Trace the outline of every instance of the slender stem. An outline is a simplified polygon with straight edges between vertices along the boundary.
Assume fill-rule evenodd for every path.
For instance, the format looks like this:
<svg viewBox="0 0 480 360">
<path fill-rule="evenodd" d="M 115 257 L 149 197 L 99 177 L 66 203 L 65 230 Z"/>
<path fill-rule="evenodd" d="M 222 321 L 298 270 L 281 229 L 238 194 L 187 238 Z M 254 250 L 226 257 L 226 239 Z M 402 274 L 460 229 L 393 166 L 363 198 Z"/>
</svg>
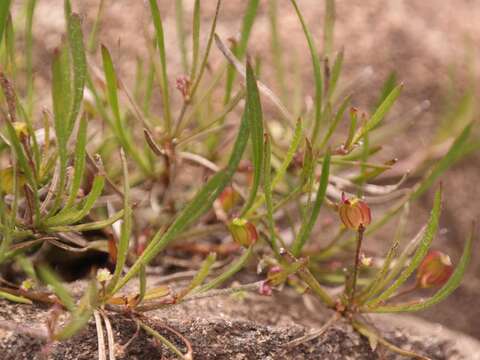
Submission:
<svg viewBox="0 0 480 360">
<path fill-rule="evenodd" d="M 357 245 L 355 259 L 355 263 L 353 271 L 352 288 L 350 294 L 349 304 L 351 305 L 352 304 L 355 297 L 356 286 L 357 282 L 358 271 L 360 259 L 360 253 L 365 227 L 362 225 L 360 225 L 357 232 Z"/>
</svg>

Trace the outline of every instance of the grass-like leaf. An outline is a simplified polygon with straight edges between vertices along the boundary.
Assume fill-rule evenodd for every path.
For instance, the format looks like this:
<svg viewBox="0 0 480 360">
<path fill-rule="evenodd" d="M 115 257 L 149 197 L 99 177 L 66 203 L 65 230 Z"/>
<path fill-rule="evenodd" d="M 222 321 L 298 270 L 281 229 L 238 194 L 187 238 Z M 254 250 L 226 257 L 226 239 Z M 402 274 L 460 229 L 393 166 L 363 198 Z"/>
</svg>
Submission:
<svg viewBox="0 0 480 360">
<path fill-rule="evenodd" d="M 294 242 L 292 246 L 292 252 L 294 256 L 298 256 L 309 237 L 318 217 L 321 207 L 325 198 L 328 183 L 330 166 L 330 160 L 331 156 L 328 150 L 323 160 L 321 177 L 315 201 L 309 217 L 303 222 L 298 235 Z"/>
<path fill-rule="evenodd" d="M 246 52 L 248 42 L 257 12 L 260 1 L 258 0 L 249 0 L 243 19 L 242 26 L 241 34 L 238 43 L 234 46 L 233 51 L 234 55 L 239 59 L 242 59 Z M 236 74 L 234 68 L 231 66 L 229 66 L 227 72 L 226 88 L 225 89 L 224 104 L 227 104 L 230 100 L 231 95 L 234 81 Z"/>
<path fill-rule="evenodd" d="M 177 294 L 176 301 L 179 302 L 193 290 L 202 284 L 205 280 L 209 274 L 212 266 L 216 260 L 216 254 L 211 252 L 203 262 L 200 268 L 196 274 L 187 287 L 183 289 Z"/>
<path fill-rule="evenodd" d="M 5 291 L 1 291 L 0 289 L 0 298 L 2 298 L 12 302 L 31 305 L 32 303 L 33 302 L 29 299 L 21 296 L 11 294 L 11 293 Z"/>
<path fill-rule="evenodd" d="M 399 287 L 405 283 L 405 282 L 415 270 L 426 255 L 436 234 L 438 227 L 441 210 L 442 191 L 440 187 L 436 192 L 432 211 L 425 232 L 419 245 L 408 266 L 402 271 L 397 279 L 381 294 L 377 297 L 367 302 L 366 305 L 370 308 L 375 308 L 380 303 L 387 300 L 392 295 L 396 292 Z"/>
<path fill-rule="evenodd" d="M 430 298 L 416 303 L 389 305 L 376 307 L 373 311 L 382 313 L 389 312 L 411 312 L 420 311 L 430 307 L 442 301 L 446 298 L 456 289 L 457 289 L 461 282 L 470 260 L 472 251 L 472 246 L 474 235 L 474 231 L 472 230 L 465 243 L 463 253 L 459 262 L 455 269 L 454 273 L 451 275 L 447 283 Z"/>
<path fill-rule="evenodd" d="M 132 212 L 130 204 L 130 199 L 129 195 L 130 191 L 128 167 L 124 152 L 121 149 L 121 154 L 123 177 L 124 187 L 123 196 L 123 207 L 124 213 L 117 253 L 117 256 L 114 273 L 110 282 L 107 288 L 109 291 L 113 290 L 121 276 L 127 258 L 132 228 Z"/>
<path fill-rule="evenodd" d="M 351 98 L 350 96 L 347 96 L 343 101 L 340 106 L 337 112 L 324 137 L 320 145 L 319 146 L 319 150 L 322 150 L 328 143 L 339 124 L 343 118 L 344 113 L 350 102 Z"/>
<path fill-rule="evenodd" d="M 321 66 L 317 49 L 313 38 L 301 13 L 296 0 L 291 0 L 291 2 L 301 23 L 303 31 L 307 41 L 311 57 L 314 74 L 315 88 L 314 107 L 315 105 L 314 125 L 311 137 L 312 143 L 315 147 L 316 140 L 321 126 L 322 104 L 323 89 L 322 78 L 323 78 L 322 73 Z"/>
<path fill-rule="evenodd" d="M 200 36 L 200 23 L 201 7 L 200 0 L 195 0 L 194 7 L 193 15 L 192 38 L 192 64 L 190 74 L 190 79 L 194 79 L 197 71 L 198 64 L 199 58 Z"/>
<path fill-rule="evenodd" d="M 10 4 L 11 6 L 11 0 L 4 0 L 0 2 L 0 45 L 1 45 L 3 38 L 4 31 L 6 26 L 9 14 Z"/>
<path fill-rule="evenodd" d="M 467 145 L 468 139 L 470 135 L 472 124 L 468 124 L 464 129 L 461 134 L 457 137 L 447 153 L 436 164 L 432 169 L 428 175 L 421 183 L 421 184 L 415 191 L 412 195 L 412 199 L 414 200 L 424 194 L 441 175 L 448 169 L 459 159 L 463 152 L 463 150 Z"/>
<path fill-rule="evenodd" d="M 225 270 L 222 273 L 212 280 L 198 289 L 195 293 L 202 293 L 220 286 L 234 275 L 243 268 L 250 258 L 253 253 L 253 245 L 248 248 L 244 250 L 243 254 Z"/>
<path fill-rule="evenodd" d="M 56 226 L 69 224 L 73 224 L 79 221 L 84 218 L 88 214 L 95 204 L 97 200 L 100 196 L 103 190 L 105 183 L 105 177 L 102 175 L 97 175 L 94 179 L 91 191 L 85 199 L 82 205 L 81 209 L 77 210 L 73 209 L 64 209 L 56 215 L 52 216 L 45 220 L 44 225 L 48 227 L 49 226 Z"/>
<path fill-rule="evenodd" d="M 44 265 L 38 268 L 38 273 L 42 281 L 52 287 L 55 293 L 65 307 L 67 309 L 72 313 L 76 308 L 75 302 L 73 298 L 69 292 L 64 286 L 61 281 L 54 272 Z"/>
<path fill-rule="evenodd" d="M 393 105 L 397 99 L 400 94 L 404 84 L 399 84 L 391 90 L 388 95 L 370 118 L 357 132 L 353 138 L 352 144 L 354 144 L 364 137 L 365 133 L 369 132 L 379 125 L 383 118 Z"/>
<path fill-rule="evenodd" d="M 247 91 L 245 111 L 245 115 L 249 122 L 250 133 L 253 155 L 253 167 L 254 167 L 252 184 L 250 189 L 250 193 L 243 210 L 242 215 L 246 213 L 255 201 L 257 193 L 260 183 L 263 170 L 263 158 L 264 154 L 263 147 L 264 140 L 263 125 L 263 118 L 260 98 L 255 77 L 252 69 L 249 63 L 247 61 L 246 71 L 247 75 L 247 79 L 246 83 Z"/>
<path fill-rule="evenodd" d="M 127 274 L 120 281 L 115 288 L 113 292 L 114 293 L 124 286 L 131 278 L 137 274 L 141 267 L 147 264 L 161 251 L 181 232 L 188 226 L 195 221 L 206 211 L 210 208 L 215 200 L 231 179 L 236 170 L 244 152 L 249 138 L 249 125 L 248 120 L 245 115 L 245 111 L 233 149 L 229 162 L 225 170 L 221 170 L 216 174 L 201 188 L 190 202 L 180 213 L 165 233 L 160 230 L 156 233 L 151 241 L 143 253 L 132 266 Z"/>
<path fill-rule="evenodd" d="M 87 120 L 85 116 L 81 118 L 77 134 L 77 139 L 75 147 L 74 170 L 74 174 L 72 184 L 70 190 L 69 196 L 65 206 L 66 208 L 70 208 L 74 203 L 81 185 L 83 179 L 85 167 L 86 152 L 87 128 Z"/>
<path fill-rule="evenodd" d="M 325 15 L 323 35 L 324 37 L 324 56 L 329 57 L 333 50 L 334 36 L 334 29 L 336 13 L 335 12 L 335 0 L 325 0 Z"/>
<path fill-rule="evenodd" d="M 139 153 L 138 149 L 134 146 L 130 135 L 126 130 L 126 125 L 122 120 L 119 107 L 117 85 L 118 87 L 117 77 L 110 54 L 107 48 L 102 45 L 102 56 L 103 64 L 107 86 L 107 94 L 110 106 L 114 116 L 114 129 L 122 146 L 128 154 L 132 156 L 141 167 L 144 172 L 148 174 L 150 172 L 150 168 L 144 157 Z"/>
<path fill-rule="evenodd" d="M 85 85 L 87 68 L 87 64 L 83 39 L 83 35 L 81 27 L 81 20 L 79 14 L 70 14 L 67 16 L 68 20 L 67 29 L 68 27 L 68 37 L 71 55 L 73 70 L 73 90 L 71 107 L 69 112 L 68 129 L 67 133 L 70 134 L 80 111 L 80 106 L 83 99 L 83 94 Z"/>
<path fill-rule="evenodd" d="M 275 224 L 273 214 L 274 210 L 273 209 L 272 188 L 271 173 L 271 147 L 270 140 L 267 134 L 265 135 L 264 156 L 264 177 L 263 184 L 265 201 L 266 205 L 267 213 L 268 226 L 270 235 L 270 243 L 276 255 L 279 255 L 279 250 L 276 241 L 275 228 Z"/>
<path fill-rule="evenodd" d="M 167 70 L 166 55 L 164 35 L 163 26 L 158 6 L 156 0 L 149 0 L 152 17 L 155 29 L 156 41 L 159 51 L 161 70 L 161 86 L 162 90 L 163 112 L 165 124 L 165 129 L 168 134 L 170 134 L 171 128 L 171 123 L 170 100 L 169 96 L 168 75 Z"/>
</svg>

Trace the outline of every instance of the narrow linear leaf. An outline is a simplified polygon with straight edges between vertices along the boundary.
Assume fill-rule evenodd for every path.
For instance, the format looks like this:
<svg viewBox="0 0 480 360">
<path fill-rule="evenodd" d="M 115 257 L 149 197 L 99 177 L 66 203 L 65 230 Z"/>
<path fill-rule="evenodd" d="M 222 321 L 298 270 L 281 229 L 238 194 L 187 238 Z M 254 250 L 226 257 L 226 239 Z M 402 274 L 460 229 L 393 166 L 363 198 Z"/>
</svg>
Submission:
<svg viewBox="0 0 480 360">
<path fill-rule="evenodd" d="M 242 27 L 240 38 L 238 42 L 235 46 L 233 50 L 234 55 L 239 59 L 242 59 L 246 52 L 248 42 L 250 35 L 257 13 L 260 0 L 249 0 L 246 8 L 245 13 L 243 18 Z M 227 77 L 225 93 L 224 100 L 224 104 L 227 104 L 230 100 L 231 95 L 236 74 L 234 68 L 231 66 L 229 66 L 227 72 Z"/>
<path fill-rule="evenodd" d="M 256 80 L 252 69 L 249 63 L 247 62 L 246 70 L 247 78 L 246 85 L 247 89 L 245 111 L 245 115 L 249 122 L 253 155 L 253 179 L 248 199 L 242 212 L 242 216 L 246 213 L 255 201 L 258 189 L 260 184 L 263 167 L 263 158 L 264 154 L 263 145 L 264 141 L 263 122 L 261 103 Z"/>
<path fill-rule="evenodd" d="M 105 177 L 102 175 L 97 175 L 94 179 L 92 186 L 92 188 L 90 192 L 84 201 L 82 208 L 80 210 L 66 209 L 63 210 L 57 214 L 48 218 L 45 222 L 45 226 L 56 226 L 76 223 L 82 219 L 88 214 L 95 204 L 95 203 L 100 196 L 103 190 L 105 183 Z"/>
<path fill-rule="evenodd" d="M 74 168 L 74 175 L 70 192 L 68 199 L 65 206 L 66 208 L 70 208 L 74 203 L 79 191 L 84 174 L 86 154 L 85 153 L 86 149 L 87 129 L 87 120 L 85 117 L 81 117 L 77 135 L 77 139 L 75 147 Z"/>
<path fill-rule="evenodd" d="M 171 122 L 170 103 L 168 81 L 165 44 L 163 26 L 158 6 L 156 0 L 149 0 L 152 17 L 155 29 L 156 38 L 156 42 L 159 50 L 161 70 L 161 84 L 162 90 L 163 112 L 164 117 L 165 121 L 165 125 L 167 133 L 170 133 L 171 129 Z"/>
<path fill-rule="evenodd" d="M 316 222 L 322 205 L 325 198 L 327 186 L 328 186 L 330 163 L 331 156 L 328 150 L 323 160 L 321 177 L 315 201 L 312 208 L 310 216 L 307 220 L 303 222 L 299 233 L 292 246 L 292 252 L 295 257 L 299 256 L 303 247 L 310 236 L 312 229 Z"/>
<path fill-rule="evenodd" d="M 319 146 L 319 150 L 321 150 L 327 145 L 329 141 L 339 124 L 343 118 L 344 113 L 350 102 L 351 98 L 350 96 L 347 96 L 343 101 L 340 106 L 336 114 L 334 119 L 326 133 L 320 145 Z"/>
<path fill-rule="evenodd" d="M 181 232 L 189 225 L 195 221 L 206 211 L 210 208 L 215 200 L 230 181 L 238 167 L 240 161 L 247 145 L 249 134 L 248 120 L 244 114 L 230 158 L 229 162 L 225 170 L 221 170 L 216 174 L 201 188 L 190 202 L 180 213 L 172 224 L 165 233 L 160 230 L 156 233 L 145 250 L 133 265 L 125 276 L 119 282 L 113 291 L 114 293 L 123 287 L 131 278 L 137 274 L 141 267 L 147 264 L 161 251 Z"/>
<path fill-rule="evenodd" d="M 68 134 L 70 134 L 80 111 L 81 101 L 82 103 L 85 84 L 86 80 L 87 64 L 83 39 L 83 33 L 82 33 L 80 16 L 77 14 L 70 14 L 68 17 L 68 36 L 71 54 L 73 70 L 73 92 L 72 101 L 68 123 Z"/>
<path fill-rule="evenodd" d="M 20 296 L 14 295 L 4 291 L 0 291 L 0 298 L 2 298 L 12 302 L 26 304 L 32 304 L 32 302 L 30 299 Z"/>
<path fill-rule="evenodd" d="M 278 256 L 279 252 L 278 246 L 276 242 L 275 229 L 275 224 L 273 214 L 272 186 L 271 175 L 271 149 L 270 140 L 267 134 L 265 134 L 265 144 L 264 148 L 265 152 L 264 157 L 264 179 L 263 184 L 265 201 L 267 210 L 267 214 L 268 224 L 270 235 L 270 243 L 273 249 Z"/>
<path fill-rule="evenodd" d="M 3 35 L 6 25 L 8 19 L 10 6 L 11 4 L 11 0 L 2 0 L 0 3 L 0 46 L 1 44 L 3 39 Z"/>
<path fill-rule="evenodd" d="M 329 57 L 333 49 L 334 28 L 336 15 L 335 10 L 335 0 L 325 0 L 325 9 L 324 32 L 324 50 L 325 56 Z"/>
<path fill-rule="evenodd" d="M 130 190 L 128 169 L 128 165 L 122 148 L 121 154 L 124 187 L 123 208 L 124 214 L 118 247 L 117 256 L 114 273 L 110 282 L 107 288 L 109 292 L 114 289 L 122 273 L 127 258 L 132 228 L 132 210 L 130 204 L 130 195 L 129 197 Z"/>
<path fill-rule="evenodd" d="M 64 286 L 61 281 L 54 272 L 44 265 L 38 268 L 38 272 L 40 277 L 43 282 L 51 286 L 58 297 L 62 303 L 69 311 L 73 312 L 76 307 L 74 299 L 68 291 Z"/>
<path fill-rule="evenodd" d="M 315 96 L 314 101 L 315 109 L 314 122 L 314 126 L 311 138 L 312 140 L 312 144 L 315 145 L 318 134 L 320 130 L 321 123 L 322 103 L 323 90 L 322 77 L 322 73 L 321 66 L 314 40 L 301 13 L 296 0 L 290 0 L 293 6 L 302 26 L 303 31 L 308 44 L 309 49 L 314 73 L 315 87 Z"/>
<path fill-rule="evenodd" d="M 463 152 L 464 148 L 468 145 L 467 142 L 470 135 L 471 130 L 473 122 L 466 126 L 460 135 L 456 138 L 454 142 L 451 146 L 446 155 L 441 158 L 432 169 L 428 175 L 421 183 L 417 190 L 412 194 L 412 199 L 415 200 L 426 192 L 439 177 L 442 174 L 454 163 L 459 159 Z"/>
<path fill-rule="evenodd" d="M 200 36 L 200 23 L 201 7 L 200 0 L 195 0 L 194 6 L 193 17 L 192 41 L 192 65 L 190 75 L 190 79 L 194 79 L 197 71 L 198 64 L 199 58 Z"/>
<path fill-rule="evenodd" d="M 359 129 L 355 135 L 353 139 L 352 144 L 356 143 L 368 132 L 372 130 L 380 124 L 386 114 L 394 104 L 401 92 L 403 88 L 403 84 L 399 84 L 393 89 L 374 113 L 366 123 L 366 124 Z"/>
<path fill-rule="evenodd" d="M 433 206 L 429 220 L 421 241 L 409 265 L 400 273 L 399 277 L 395 280 L 391 286 L 380 295 L 374 299 L 365 303 L 369 308 L 373 308 L 383 301 L 385 301 L 396 292 L 399 287 L 405 283 L 405 282 L 415 270 L 426 255 L 435 236 L 438 228 L 441 209 L 442 191 L 440 187 L 436 192 Z"/>
<path fill-rule="evenodd" d="M 386 306 L 380 306 L 374 309 L 373 312 L 378 312 L 382 313 L 389 312 L 411 312 L 420 311 L 430 307 L 442 301 L 450 295 L 460 285 L 470 260 L 472 251 L 472 246 L 474 235 L 474 231 L 472 230 L 465 243 L 463 253 L 461 258 L 453 273 L 445 285 L 430 298 L 415 304 L 402 304 Z"/>
<path fill-rule="evenodd" d="M 195 293 L 202 293 L 207 291 L 218 287 L 229 279 L 244 267 L 244 266 L 248 261 L 253 253 L 253 245 L 248 248 L 244 250 L 243 254 L 224 271 L 218 276 L 211 281 L 206 284 L 198 289 Z"/>
<path fill-rule="evenodd" d="M 211 252 L 203 262 L 200 268 L 188 286 L 180 291 L 176 299 L 178 303 L 187 295 L 193 290 L 202 284 L 205 280 L 210 272 L 212 266 L 216 260 L 216 254 Z"/>
</svg>

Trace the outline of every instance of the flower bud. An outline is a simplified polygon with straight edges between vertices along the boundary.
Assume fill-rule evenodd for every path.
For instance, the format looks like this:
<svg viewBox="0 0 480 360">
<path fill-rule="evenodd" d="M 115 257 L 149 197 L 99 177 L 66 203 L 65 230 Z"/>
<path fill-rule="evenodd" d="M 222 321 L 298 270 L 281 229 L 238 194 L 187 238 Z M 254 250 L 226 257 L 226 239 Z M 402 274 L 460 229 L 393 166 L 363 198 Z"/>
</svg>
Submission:
<svg viewBox="0 0 480 360">
<path fill-rule="evenodd" d="M 269 281 L 263 281 L 260 285 L 259 290 L 259 294 L 265 296 L 271 296 L 272 294 L 272 288 L 268 282 Z"/>
<path fill-rule="evenodd" d="M 108 269 L 104 268 L 102 268 L 97 271 L 96 278 L 99 283 L 104 284 L 112 279 L 113 276 Z"/>
<path fill-rule="evenodd" d="M 417 271 L 417 286 L 424 288 L 428 288 L 442 286 L 447 282 L 453 271 L 453 266 L 449 256 L 440 251 L 434 250 L 429 252 L 420 265 Z"/>
<path fill-rule="evenodd" d="M 236 192 L 230 185 L 223 190 L 218 199 L 219 202 L 223 210 L 227 213 L 237 204 L 240 199 L 238 192 Z"/>
<path fill-rule="evenodd" d="M 13 125 L 14 129 L 16 134 L 20 139 L 25 138 L 28 136 L 28 128 L 26 123 L 24 122 L 14 122 Z"/>
<path fill-rule="evenodd" d="M 367 226 L 371 223 L 371 212 L 369 206 L 363 201 L 357 198 L 349 199 L 345 198 L 344 194 L 342 194 L 342 201 L 338 209 L 340 218 L 343 223 L 346 227 L 350 229 L 357 230 L 361 227 L 365 228 Z"/>
<path fill-rule="evenodd" d="M 184 99 L 185 102 L 189 102 L 191 99 L 191 82 L 188 76 L 183 75 L 183 76 L 178 77 L 176 80 L 176 87 L 182 95 Z"/>
<path fill-rule="evenodd" d="M 245 219 L 235 218 L 228 226 L 231 234 L 235 242 L 245 247 L 248 247 L 253 244 L 257 241 L 258 237 L 257 231 L 255 225 Z"/>
</svg>

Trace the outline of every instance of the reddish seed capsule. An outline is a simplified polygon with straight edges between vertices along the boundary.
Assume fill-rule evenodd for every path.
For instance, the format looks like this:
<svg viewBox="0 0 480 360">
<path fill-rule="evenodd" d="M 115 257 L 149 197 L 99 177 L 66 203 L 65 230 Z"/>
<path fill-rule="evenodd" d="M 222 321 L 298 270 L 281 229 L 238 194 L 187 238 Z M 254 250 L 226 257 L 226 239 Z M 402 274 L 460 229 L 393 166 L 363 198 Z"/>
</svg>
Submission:
<svg viewBox="0 0 480 360">
<path fill-rule="evenodd" d="M 342 201 L 338 209 L 340 218 L 343 223 L 346 227 L 350 229 L 357 230 L 362 226 L 364 228 L 368 226 L 371 222 L 371 212 L 369 206 L 363 201 L 357 198 L 347 199 L 342 193 Z"/>
<path fill-rule="evenodd" d="M 245 247 L 248 247 L 253 244 L 257 241 L 258 237 L 257 231 L 255 225 L 245 219 L 235 218 L 228 226 L 231 234 L 235 242 Z"/>
<path fill-rule="evenodd" d="M 417 271 L 417 286 L 424 288 L 438 287 L 444 285 L 450 277 L 453 271 L 453 266 L 449 256 L 440 251 L 434 250 L 429 252 L 427 256 L 424 258 Z"/>
</svg>

